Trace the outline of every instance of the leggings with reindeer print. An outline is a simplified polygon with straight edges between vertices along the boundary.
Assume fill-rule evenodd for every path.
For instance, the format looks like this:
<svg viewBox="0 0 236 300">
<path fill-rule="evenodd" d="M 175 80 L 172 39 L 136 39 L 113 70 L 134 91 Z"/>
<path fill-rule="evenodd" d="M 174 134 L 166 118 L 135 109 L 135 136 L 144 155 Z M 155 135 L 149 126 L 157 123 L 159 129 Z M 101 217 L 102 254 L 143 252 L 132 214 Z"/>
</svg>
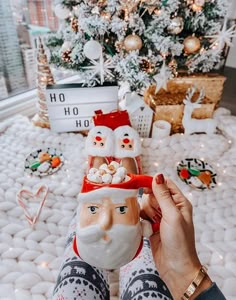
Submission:
<svg viewBox="0 0 236 300">
<path fill-rule="evenodd" d="M 61 269 L 59 273 L 53 294 L 53 300 L 109 300 L 110 298 L 108 278 L 109 271 L 93 267 L 83 261 L 74 254 L 72 247 L 72 241 L 75 234 L 75 224 L 73 219 L 71 224 L 65 252 Z M 166 300 L 173 299 L 165 284 L 160 278 L 153 261 L 149 243 L 149 241 L 145 239 L 143 248 L 139 255 L 132 261 L 120 269 L 120 285 L 119 294 L 121 300 L 137 300 L 148 299 L 148 300 L 159 299 Z"/>
</svg>

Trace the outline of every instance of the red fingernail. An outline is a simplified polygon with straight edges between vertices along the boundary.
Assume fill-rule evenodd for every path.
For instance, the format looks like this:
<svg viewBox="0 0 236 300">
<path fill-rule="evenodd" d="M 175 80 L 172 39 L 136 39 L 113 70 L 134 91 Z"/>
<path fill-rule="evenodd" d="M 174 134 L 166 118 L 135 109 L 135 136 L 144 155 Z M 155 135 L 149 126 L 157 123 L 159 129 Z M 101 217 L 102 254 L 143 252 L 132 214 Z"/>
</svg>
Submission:
<svg viewBox="0 0 236 300">
<path fill-rule="evenodd" d="M 163 184 L 164 182 L 164 178 L 163 174 L 158 174 L 155 179 L 157 184 Z"/>
</svg>

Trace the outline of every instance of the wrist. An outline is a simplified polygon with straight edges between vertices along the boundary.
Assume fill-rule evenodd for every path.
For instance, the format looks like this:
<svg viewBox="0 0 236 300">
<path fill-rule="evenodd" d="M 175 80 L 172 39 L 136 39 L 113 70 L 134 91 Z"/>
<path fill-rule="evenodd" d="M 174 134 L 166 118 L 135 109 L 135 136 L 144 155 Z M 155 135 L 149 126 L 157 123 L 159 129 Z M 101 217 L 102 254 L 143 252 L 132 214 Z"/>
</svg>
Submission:
<svg viewBox="0 0 236 300">
<path fill-rule="evenodd" d="M 193 300 L 204 291 L 211 287 L 212 283 L 212 282 L 209 276 L 208 275 L 207 273 L 206 275 L 201 283 L 196 289 L 194 293 L 189 299 L 189 300 Z"/>
<path fill-rule="evenodd" d="M 198 273 L 201 267 L 201 266 L 200 262 L 196 263 L 197 264 L 183 265 L 181 267 L 181 272 L 177 271 L 174 269 L 169 269 L 169 270 L 165 275 L 161 277 L 166 284 L 172 295 L 174 299 L 179 300 L 180 300 L 184 293 Z M 180 268 L 177 269 L 180 270 Z"/>
<path fill-rule="evenodd" d="M 168 279 L 163 279 L 167 285 L 172 295 L 175 300 L 184 300 L 188 299 L 189 300 L 193 300 L 200 294 L 207 289 L 212 285 L 212 282 L 210 278 L 206 272 L 205 268 L 200 265 L 199 267 L 195 266 L 190 269 L 189 268 L 189 272 L 181 274 L 176 274 L 173 270 L 172 272 L 168 272 L 167 277 L 168 275 Z"/>
</svg>

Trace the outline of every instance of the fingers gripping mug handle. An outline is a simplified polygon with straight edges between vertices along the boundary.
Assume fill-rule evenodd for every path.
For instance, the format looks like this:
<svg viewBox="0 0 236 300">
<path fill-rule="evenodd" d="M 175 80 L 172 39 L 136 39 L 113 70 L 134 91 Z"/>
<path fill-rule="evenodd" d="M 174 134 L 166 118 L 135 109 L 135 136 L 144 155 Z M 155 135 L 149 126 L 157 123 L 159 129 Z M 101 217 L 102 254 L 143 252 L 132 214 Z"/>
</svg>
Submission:
<svg viewBox="0 0 236 300">
<path fill-rule="evenodd" d="M 146 175 L 133 175 L 134 183 L 135 181 L 136 187 L 137 189 L 143 187 L 150 188 L 151 190 L 152 186 L 152 183 L 153 177 Z M 156 222 L 151 224 L 152 226 L 153 233 L 159 231 L 161 218 L 162 216 L 160 208 L 159 207 L 158 212 L 159 220 Z"/>
<path fill-rule="evenodd" d="M 144 175 L 132 175 L 133 182 L 134 186 L 134 188 L 138 189 L 141 188 L 150 188 L 151 190 L 152 186 L 152 182 L 153 178 L 152 176 Z"/>
</svg>

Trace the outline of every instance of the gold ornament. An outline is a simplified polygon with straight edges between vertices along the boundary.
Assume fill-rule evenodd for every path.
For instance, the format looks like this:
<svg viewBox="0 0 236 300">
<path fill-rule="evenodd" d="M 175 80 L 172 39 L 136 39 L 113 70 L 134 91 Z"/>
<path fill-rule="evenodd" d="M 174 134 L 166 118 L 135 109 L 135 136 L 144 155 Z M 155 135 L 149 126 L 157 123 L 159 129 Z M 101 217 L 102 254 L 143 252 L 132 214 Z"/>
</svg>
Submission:
<svg viewBox="0 0 236 300">
<path fill-rule="evenodd" d="M 148 73 L 152 73 L 154 71 L 154 67 L 150 60 L 146 59 L 148 58 L 143 58 L 140 64 L 140 66 L 141 70 L 146 72 Z"/>
<path fill-rule="evenodd" d="M 130 34 L 132 35 L 128 35 L 124 40 L 124 47 L 126 51 L 140 50 L 142 47 L 142 42 L 141 38 L 138 35 L 134 34 Z"/>
<path fill-rule="evenodd" d="M 69 50 L 67 50 L 63 52 L 62 55 L 61 59 L 65 62 L 72 62 L 71 57 L 71 52 L 73 51 Z"/>
<path fill-rule="evenodd" d="M 158 16 L 161 15 L 162 11 L 161 9 L 155 9 L 154 12 L 154 14 Z"/>
<path fill-rule="evenodd" d="M 205 0 L 194 0 L 194 4 L 198 6 L 202 6 L 201 7 L 205 5 Z"/>
<path fill-rule="evenodd" d="M 110 20 L 111 18 L 111 14 L 110 13 L 106 11 L 102 11 L 100 14 L 101 18 L 102 17 L 106 20 Z"/>
<path fill-rule="evenodd" d="M 39 38 L 38 41 L 38 47 L 37 60 L 38 64 L 37 73 L 37 79 L 38 101 L 38 113 L 33 117 L 32 121 L 36 127 L 37 126 L 44 128 L 50 128 L 50 125 L 48 115 L 48 110 L 46 100 L 46 93 L 45 93 L 47 84 L 48 85 L 52 85 L 55 83 L 54 80 L 48 61 L 41 38 Z"/>
<path fill-rule="evenodd" d="M 171 22 L 167 29 L 169 33 L 178 35 L 183 29 L 184 27 L 184 22 L 182 17 L 174 17 L 171 21 Z"/>
<path fill-rule="evenodd" d="M 175 76 L 173 77 L 177 77 L 178 76 L 177 67 L 178 65 L 176 60 L 174 59 L 173 59 L 169 62 L 168 66 L 169 66 L 171 70 L 173 75 Z"/>
<path fill-rule="evenodd" d="M 200 12 L 202 9 L 202 7 L 200 6 L 195 5 L 197 4 L 193 4 L 192 7 L 191 7 L 194 12 Z"/>
<path fill-rule="evenodd" d="M 194 2 L 191 7 L 194 12 L 200 12 L 203 8 L 203 7 L 205 4 L 205 0 L 194 0 Z"/>
<path fill-rule="evenodd" d="M 116 51 L 119 52 L 124 48 L 124 41 L 116 41 L 115 44 Z"/>
<path fill-rule="evenodd" d="M 78 23 L 78 19 L 76 17 L 72 17 L 74 18 L 71 18 L 71 22 L 70 25 L 72 29 L 75 33 L 77 33 L 79 28 Z"/>
<path fill-rule="evenodd" d="M 103 7 L 107 5 L 107 0 L 100 0 L 98 1 L 97 2 L 97 3 L 99 7 Z"/>
<path fill-rule="evenodd" d="M 200 49 L 201 45 L 200 41 L 197 37 L 193 36 L 187 36 L 189 37 L 185 38 L 183 43 L 184 45 L 184 52 L 187 54 L 191 54 L 196 52 Z"/>
</svg>

